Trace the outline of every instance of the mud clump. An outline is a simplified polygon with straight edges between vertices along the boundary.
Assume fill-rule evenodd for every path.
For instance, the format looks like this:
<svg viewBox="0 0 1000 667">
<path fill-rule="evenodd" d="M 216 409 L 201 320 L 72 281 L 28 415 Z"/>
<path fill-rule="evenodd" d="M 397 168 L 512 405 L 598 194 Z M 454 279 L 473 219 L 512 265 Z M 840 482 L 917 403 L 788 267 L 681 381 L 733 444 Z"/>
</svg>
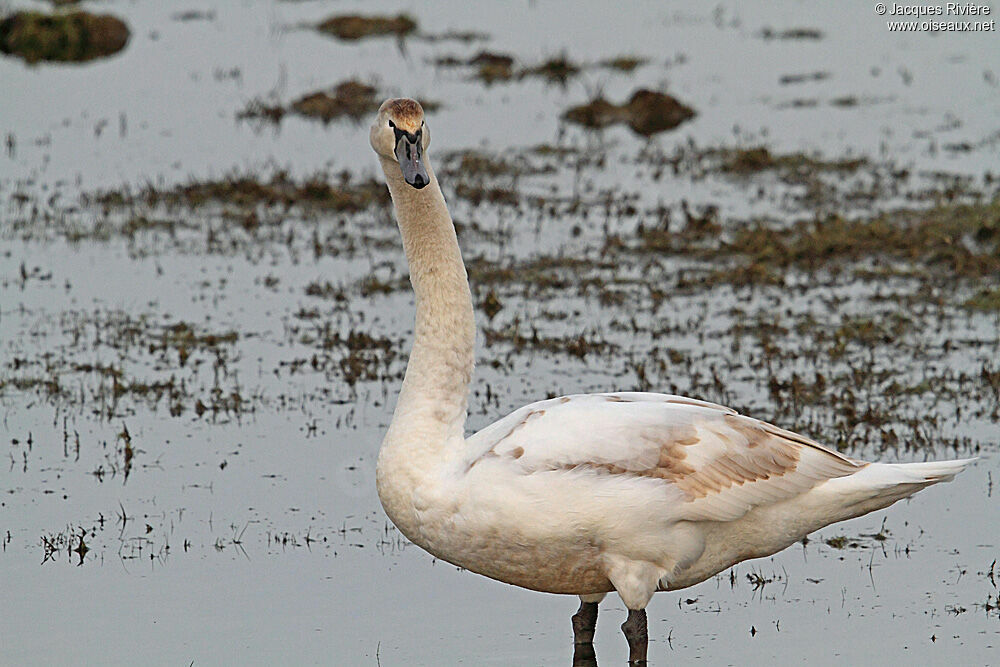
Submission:
<svg viewBox="0 0 1000 667">
<path fill-rule="evenodd" d="M 127 44 L 130 33 L 125 23 L 112 15 L 97 15 L 80 11 L 50 15 L 39 12 L 21 11 L 0 20 L 0 52 L 20 57 L 29 63 L 42 61 L 65 62 L 83 62 L 112 55 L 122 50 Z"/>
<path fill-rule="evenodd" d="M 601 129 L 617 123 L 626 124 L 639 135 L 648 136 L 672 129 L 696 115 L 695 111 L 669 95 L 641 88 L 635 92 L 627 103 L 617 106 L 600 96 L 586 104 L 574 107 L 565 112 L 564 117 L 567 121 L 595 129 Z"/>
<path fill-rule="evenodd" d="M 402 38 L 414 32 L 417 27 L 416 21 L 404 14 L 400 14 L 394 17 L 382 16 L 345 15 L 330 17 L 316 26 L 319 31 L 346 41 L 355 41 L 370 37 L 395 36 Z"/>
<path fill-rule="evenodd" d="M 471 78 L 488 84 L 518 80 L 530 77 L 542 78 L 551 83 L 565 84 L 570 78 L 577 75 L 583 70 L 583 66 L 573 62 L 564 55 L 550 59 L 531 67 L 516 67 L 516 59 L 509 54 L 485 51 L 481 51 L 473 57 L 465 59 L 447 55 L 436 59 L 432 62 L 439 67 L 465 67 L 474 68 Z"/>
<path fill-rule="evenodd" d="M 440 67 L 471 67 L 476 69 L 472 77 L 488 84 L 500 81 L 509 81 L 515 77 L 514 67 L 515 63 L 514 57 L 507 54 L 485 51 L 481 51 L 473 57 L 466 59 L 458 58 L 454 56 L 446 56 L 435 59 L 433 63 Z"/>
<path fill-rule="evenodd" d="M 466 63 L 478 68 L 475 77 L 487 83 L 492 83 L 496 81 L 507 81 L 514 77 L 513 64 L 515 59 L 509 55 L 482 51 Z"/>
<path fill-rule="evenodd" d="M 236 114 L 238 119 L 261 120 L 278 124 L 286 114 L 293 113 L 309 118 L 314 118 L 326 123 L 345 117 L 358 122 L 378 110 L 379 101 L 378 90 L 374 87 L 355 80 L 348 80 L 337 85 L 330 91 L 319 91 L 308 94 L 294 101 L 287 106 L 258 99 L 251 101 L 246 108 Z M 436 102 L 425 100 L 418 100 L 426 112 L 435 111 L 440 105 Z"/>
<path fill-rule="evenodd" d="M 696 116 L 694 110 L 668 95 L 658 92 L 641 89 L 633 95 L 626 107 L 630 116 L 628 123 L 632 129 L 638 133 L 646 136 L 672 129 L 687 120 Z"/>
<path fill-rule="evenodd" d="M 359 119 L 365 116 L 378 107 L 377 94 L 377 88 L 353 80 L 338 84 L 334 89 L 332 95 L 326 92 L 318 92 L 307 95 L 291 103 L 291 110 L 305 116 L 319 118 L 325 123 L 342 116 Z"/>
<path fill-rule="evenodd" d="M 535 76 L 543 78 L 550 83 L 565 84 L 569 79 L 578 74 L 581 70 L 580 66 L 572 62 L 565 56 L 550 59 L 534 67 L 528 68 L 522 71 L 520 76 L 523 77 Z"/>
</svg>

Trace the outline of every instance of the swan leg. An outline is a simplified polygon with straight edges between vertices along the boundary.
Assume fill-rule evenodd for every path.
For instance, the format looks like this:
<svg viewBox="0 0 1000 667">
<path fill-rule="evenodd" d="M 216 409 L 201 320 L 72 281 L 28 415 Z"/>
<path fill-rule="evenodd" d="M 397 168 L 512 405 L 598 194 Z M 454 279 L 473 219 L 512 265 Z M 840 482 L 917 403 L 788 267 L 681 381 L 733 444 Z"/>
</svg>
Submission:
<svg viewBox="0 0 1000 667">
<path fill-rule="evenodd" d="M 646 665 L 648 639 L 647 618 L 645 609 L 629 609 L 628 617 L 621 627 L 629 645 L 629 665 Z"/>
<path fill-rule="evenodd" d="M 578 643 L 574 645 L 573 661 L 572 663 L 573 667 L 597 667 L 596 654 L 594 647 L 592 643 Z"/>
<path fill-rule="evenodd" d="M 572 617 L 572 623 L 574 635 L 574 641 L 575 645 L 583 645 L 592 644 L 594 636 L 598 612 L 598 603 L 604 596 L 600 595 L 598 596 L 581 596 L 581 603 L 579 609 Z"/>
</svg>

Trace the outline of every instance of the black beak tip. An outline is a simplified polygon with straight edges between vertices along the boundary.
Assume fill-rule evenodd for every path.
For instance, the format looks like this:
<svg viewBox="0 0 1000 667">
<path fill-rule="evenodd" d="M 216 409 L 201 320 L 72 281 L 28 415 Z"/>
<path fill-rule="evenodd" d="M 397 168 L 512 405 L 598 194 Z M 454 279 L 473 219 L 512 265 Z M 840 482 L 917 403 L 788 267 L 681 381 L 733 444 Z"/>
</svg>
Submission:
<svg viewBox="0 0 1000 667">
<path fill-rule="evenodd" d="M 418 190 L 424 188 L 429 182 L 429 180 L 424 178 L 421 174 L 416 174 L 413 178 L 409 183 L 411 186 Z"/>
</svg>

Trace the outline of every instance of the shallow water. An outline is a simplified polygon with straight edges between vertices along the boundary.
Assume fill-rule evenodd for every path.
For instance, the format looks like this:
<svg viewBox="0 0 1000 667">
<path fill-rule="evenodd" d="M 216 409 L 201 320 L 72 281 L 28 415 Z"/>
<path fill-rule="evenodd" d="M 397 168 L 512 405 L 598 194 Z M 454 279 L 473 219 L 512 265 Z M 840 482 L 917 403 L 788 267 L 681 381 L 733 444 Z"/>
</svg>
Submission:
<svg viewBox="0 0 1000 667">
<path fill-rule="evenodd" d="M 478 316 L 497 339 L 480 345 L 469 427 L 478 428 L 523 403 L 554 394 L 637 388 L 690 392 L 835 442 L 842 434 L 839 413 L 824 403 L 784 406 L 767 381 L 821 373 L 855 392 L 846 402 L 892 411 L 905 444 L 888 446 L 864 426 L 840 443 L 848 454 L 898 460 L 980 455 L 979 462 L 956 480 L 883 512 L 832 527 L 772 558 L 746 563 L 686 591 L 657 595 L 649 608 L 652 664 L 698 660 L 720 665 L 788 661 L 815 664 L 991 663 L 1000 642 L 998 603 L 997 401 L 983 376 L 996 365 L 1000 324 L 995 312 L 969 313 L 957 307 L 979 287 L 965 282 L 922 301 L 919 275 L 865 281 L 790 269 L 796 287 L 676 286 L 677 274 L 698 271 L 698 258 L 670 256 L 621 265 L 601 247 L 636 224 L 615 205 L 629 195 L 638 208 L 716 205 L 723 228 L 758 217 L 785 223 L 831 209 L 858 215 L 894 208 L 936 182 L 926 171 L 966 175 L 987 200 L 995 194 L 999 112 L 995 33 L 891 36 L 867 3 L 816 8 L 796 3 L 725 4 L 699 11 L 646 2 L 625 13 L 605 4 L 497 6 L 306 2 L 197 3 L 212 20 L 175 21 L 179 7 L 102 2 L 132 27 L 132 41 L 122 55 L 82 65 L 32 65 L 0 58 L 2 132 L 13 146 L 0 160 L 0 373 L 0 429 L 8 461 L 0 475 L 0 620 L 5 664 L 126 663 L 138 656 L 163 664 L 567 664 L 573 599 L 521 591 L 460 571 L 408 544 L 387 522 L 374 491 L 373 468 L 412 336 L 412 300 L 405 288 L 367 293 L 357 285 L 369 275 L 390 283 L 405 277 L 405 262 L 383 206 L 353 214 L 260 208 L 261 228 L 243 234 L 230 205 L 138 211 L 174 223 L 173 231 L 125 234 L 113 225 L 133 214 L 77 203 L 80 193 L 285 169 L 297 176 L 347 169 L 358 179 L 375 174 L 364 125 L 286 117 L 278 128 L 235 119 L 250 100 L 270 94 L 283 103 L 351 77 L 374 81 L 381 93 L 416 95 L 444 104 L 428 121 L 466 256 L 499 265 L 546 256 L 612 258 L 606 269 L 555 268 L 566 281 L 542 287 L 528 279 L 493 284 L 504 306 L 494 320 Z M 862 156 L 910 170 L 914 179 L 869 199 L 834 198 L 813 210 L 797 202 L 802 189 L 770 173 L 741 179 L 656 172 L 650 152 L 669 154 L 692 141 L 698 146 L 767 144 L 773 152 L 816 151 L 827 159 Z M 622 126 L 594 136 L 560 122 L 559 114 L 598 91 L 619 103 L 639 87 L 665 88 L 700 113 L 694 120 L 647 143 Z M 469 56 L 482 49 L 513 53 L 525 66 L 562 53 L 584 64 L 626 54 L 650 59 L 630 75 L 592 67 L 563 87 L 532 78 L 487 86 L 427 61 L 445 55 Z M 552 167 L 550 172 L 488 180 L 489 184 L 584 205 L 558 217 L 527 204 L 475 203 L 453 190 L 478 178 L 454 172 L 453 150 L 477 149 Z M 344 44 L 301 26 L 336 12 L 408 11 L 426 32 L 480 30 L 486 42 L 376 39 Z M 827 359 L 823 334 L 870 316 L 880 323 L 908 317 L 898 336 L 847 339 L 845 356 Z M 622 603 L 604 602 L 595 643 L 600 664 L 623 663 Z M 557 144 L 596 160 L 580 167 L 525 151 L 540 143 Z M 594 345 L 577 355 L 544 346 L 545 337 L 573 340 L 583 331 Z M 766 40 L 767 29 L 819 28 L 822 40 Z M 756 321 L 785 325 L 773 359 Z M 342 289 L 347 301 L 308 295 L 310 283 Z M 352 330 L 380 339 L 358 352 L 344 341 Z M 782 75 L 829 72 L 822 81 L 782 85 Z M 884 393 L 890 379 L 931 390 Z M 312 233 L 334 240 L 322 253 L 311 250 Z M 367 376 L 347 380 L 358 353 Z M 654 366 L 669 350 L 687 361 Z"/>
</svg>

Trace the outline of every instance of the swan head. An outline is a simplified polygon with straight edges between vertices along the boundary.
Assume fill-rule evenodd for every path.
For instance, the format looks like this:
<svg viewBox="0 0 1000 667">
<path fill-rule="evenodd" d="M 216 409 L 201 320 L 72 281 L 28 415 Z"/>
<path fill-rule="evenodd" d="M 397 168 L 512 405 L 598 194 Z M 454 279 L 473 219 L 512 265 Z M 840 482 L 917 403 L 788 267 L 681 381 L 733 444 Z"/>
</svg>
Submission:
<svg viewBox="0 0 1000 667">
<path fill-rule="evenodd" d="M 424 114 L 421 106 L 416 100 L 405 98 L 387 99 L 381 106 L 375 121 L 370 130 L 370 144 L 377 154 L 398 164 L 404 181 L 415 189 L 423 189 L 430 181 L 426 168 L 424 154 L 430 143 L 430 133 L 424 121 Z"/>
</svg>

